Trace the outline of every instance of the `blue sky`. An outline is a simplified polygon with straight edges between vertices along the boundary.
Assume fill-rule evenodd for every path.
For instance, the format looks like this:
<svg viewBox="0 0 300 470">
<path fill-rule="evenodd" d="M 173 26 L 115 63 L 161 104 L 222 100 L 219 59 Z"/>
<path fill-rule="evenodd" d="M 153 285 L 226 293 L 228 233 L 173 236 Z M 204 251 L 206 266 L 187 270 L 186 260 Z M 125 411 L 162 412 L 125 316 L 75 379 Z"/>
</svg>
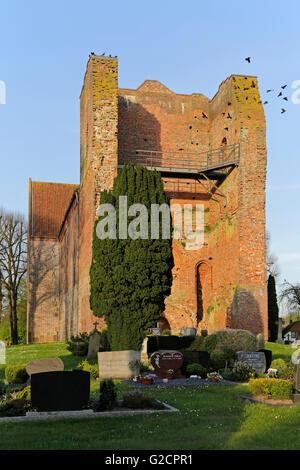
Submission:
<svg viewBox="0 0 300 470">
<path fill-rule="evenodd" d="M 200 92 L 212 98 L 221 82 L 232 73 L 257 75 L 262 97 L 268 97 L 270 102 L 265 108 L 267 124 L 268 162 L 267 185 L 267 228 L 271 236 L 271 250 L 278 256 L 282 277 L 292 282 L 300 282 L 299 206 L 300 192 L 300 161 L 299 128 L 300 106 L 292 103 L 292 82 L 300 80 L 299 59 L 300 30 L 299 25 L 300 4 L 296 0 L 284 4 L 268 0 L 262 1 L 241 2 L 230 0 L 209 2 L 189 0 L 117 1 L 113 2 L 88 0 L 12 1 L 0 5 L 0 80 L 6 83 L 6 105 L 0 105 L 0 206 L 27 213 L 28 180 L 79 183 L 79 96 L 89 52 L 119 55 L 119 87 L 137 88 L 145 79 L 157 79 L 177 93 Z M 288 85 L 284 92 L 289 102 L 280 101 L 274 93 L 284 84 Z M 272 95 L 264 93 L 270 88 L 276 88 Z M 251 55 L 251 65 L 243 59 Z M 287 112 L 281 115 L 282 102 Z"/>
</svg>

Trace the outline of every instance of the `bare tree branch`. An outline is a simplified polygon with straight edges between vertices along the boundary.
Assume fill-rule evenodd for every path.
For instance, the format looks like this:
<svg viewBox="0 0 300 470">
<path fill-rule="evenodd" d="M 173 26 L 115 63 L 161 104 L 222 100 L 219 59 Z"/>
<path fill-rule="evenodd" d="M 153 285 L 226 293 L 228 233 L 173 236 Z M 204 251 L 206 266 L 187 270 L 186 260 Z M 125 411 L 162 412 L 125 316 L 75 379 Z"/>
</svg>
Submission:
<svg viewBox="0 0 300 470">
<path fill-rule="evenodd" d="M 2 286 L 5 290 L 5 295 L 8 301 L 10 318 L 11 338 L 13 344 L 17 344 L 18 340 L 17 315 L 17 308 L 18 290 L 21 282 L 27 270 L 27 228 L 23 216 L 19 214 L 10 213 L 0 208 L 0 274 Z"/>
</svg>

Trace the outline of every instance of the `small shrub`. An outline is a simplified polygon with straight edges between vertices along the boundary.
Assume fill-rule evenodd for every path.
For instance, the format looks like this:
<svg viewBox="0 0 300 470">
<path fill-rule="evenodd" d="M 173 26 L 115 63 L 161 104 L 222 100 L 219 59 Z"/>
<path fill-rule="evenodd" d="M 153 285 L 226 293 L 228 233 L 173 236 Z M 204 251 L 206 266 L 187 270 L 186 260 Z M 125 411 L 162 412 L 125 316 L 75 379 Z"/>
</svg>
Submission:
<svg viewBox="0 0 300 470">
<path fill-rule="evenodd" d="M 164 336 L 171 336 L 171 334 L 172 334 L 170 330 L 164 330 L 161 335 Z"/>
<path fill-rule="evenodd" d="M 233 366 L 234 362 L 236 361 L 237 355 L 236 351 L 230 348 L 224 348 L 222 352 L 226 361 L 227 361 L 227 367 L 229 367 Z"/>
<path fill-rule="evenodd" d="M 4 396 L 6 392 L 6 388 L 7 388 L 5 384 L 1 379 L 0 381 L 0 399 Z"/>
<path fill-rule="evenodd" d="M 283 372 L 287 367 L 287 365 L 283 359 L 279 358 L 272 361 L 271 366 L 270 368 L 275 369 L 277 369 L 278 377 L 281 377 L 281 375 Z"/>
<path fill-rule="evenodd" d="M 97 363 L 93 364 L 92 364 L 86 360 L 83 360 L 79 365 L 78 363 L 77 369 L 85 371 L 90 373 L 91 377 L 96 380 L 98 376 L 98 367 Z"/>
<path fill-rule="evenodd" d="M 228 369 L 224 369 L 220 370 L 220 372 L 224 380 L 230 381 L 237 382 L 240 380 L 238 375 L 231 370 L 227 368 Z"/>
<path fill-rule="evenodd" d="M 292 392 L 293 386 L 293 384 L 287 381 L 283 380 L 275 380 L 275 381 L 272 385 L 271 390 L 271 394 L 274 399 L 289 399 Z"/>
<path fill-rule="evenodd" d="M 22 365 L 16 365 L 12 366 L 7 366 L 5 369 L 5 378 L 7 382 L 8 383 L 12 384 L 16 384 L 25 383 L 28 379 L 29 377 L 26 371 L 26 366 Z"/>
<path fill-rule="evenodd" d="M 16 398 L 19 399 L 29 401 L 31 400 L 31 388 L 32 387 L 28 386 L 19 392 Z"/>
<path fill-rule="evenodd" d="M 289 379 L 294 379 L 295 375 L 295 366 L 291 364 L 292 365 L 288 364 L 285 369 L 283 369 L 279 376 L 279 378 L 288 380 Z"/>
<path fill-rule="evenodd" d="M 115 385 L 112 379 L 107 379 L 109 380 L 105 380 L 101 381 L 100 386 L 100 394 L 98 410 L 102 410 L 103 411 L 112 409 L 115 405 L 117 399 L 117 395 L 115 387 Z"/>
<path fill-rule="evenodd" d="M 254 377 L 252 378 L 266 378 L 265 373 L 256 371 L 254 373 Z"/>
<path fill-rule="evenodd" d="M 215 370 L 219 370 L 225 368 L 226 366 L 226 360 L 225 356 L 223 352 L 213 352 L 210 356 L 210 364 L 211 368 Z"/>
<path fill-rule="evenodd" d="M 288 381 L 279 379 L 270 379 L 266 378 L 264 379 L 260 378 L 258 379 L 250 379 L 248 386 L 251 392 L 255 395 L 264 395 L 266 396 L 271 395 L 275 399 L 289 399 L 293 388 L 293 384 Z"/>
<path fill-rule="evenodd" d="M 68 350 L 73 354 L 79 356 L 86 356 L 88 352 L 89 340 L 89 334 L 85 332 L 75 336 L 71 336 L 70 340 L 67 341 L 67 350 Z"/>
<path fill-rule="evenodd" d="M 146 396 L 142 393 L 138 391 L 131 391 L 123 394 L 122 398 L 123 402 L 123 406 L 132 409 L 140 409 L 155 408 L 157 407 L 157 403 L 155 399 L 151 397 Z"/>
<path fill-rule="evenodd" d="M 0 402 L 0 417 L 4 417 L 23 416 L 26 414 L 26 411 L 30 410 L 31 404 L 27 401 L 23 399 L 16 399 L 12 400 L 8 398 Z"/>
<path fill-rule="evenodd" d="M 242 382 L 247 381 L 252 377 L 253 377 L 255 373 L 255 369 L 247 363 L 238 361 L 236 361 L 233 366 L 232 371 L 237 375 L 238 379 L 238 380 Z"/>
<path fill-rule="evenodd" d="M 223 329 L 215 332 L 206 337 L 203 345 L 204 349 L 210 353 L 215 352 L 220 352 L 227 348 L 231 349 L 235 351 L 256 351 L 256 337 L 250 332 L 246 330 L 234 329 Z"/>
<path fill-rule="evenodd" d="M 187 365 L 186 370 L 188 375 L 196 375 L 202 377 L 200 378 L 205 378 L 206 376 L 206 369 L 202 365 L 197 363 L 195 363 Z"/>
</svg>

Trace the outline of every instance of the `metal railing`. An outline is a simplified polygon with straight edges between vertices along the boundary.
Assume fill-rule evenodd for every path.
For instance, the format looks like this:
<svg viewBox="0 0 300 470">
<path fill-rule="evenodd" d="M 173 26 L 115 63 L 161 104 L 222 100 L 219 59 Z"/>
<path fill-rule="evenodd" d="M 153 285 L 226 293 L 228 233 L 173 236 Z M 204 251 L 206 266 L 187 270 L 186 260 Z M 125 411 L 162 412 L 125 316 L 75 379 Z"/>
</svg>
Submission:
<svg viewBox="0 0 300 470">
<path fill-rule="evenodd" d="M 140 165 L 145 166 L 151 169 L 158 169 L 187 170 L 196 172 L 225 167 L 232 164 L 236 164 L 240 158 L 240 144 L 235 144 L 233 145 L 221 147 L 217 149 L 199 153 L 177 152 L 164 152 L 153 150 L 143 150 L 121 149 L 119 152 L 119 166 L 130 163 L 136 165 Z"/>
</svg>

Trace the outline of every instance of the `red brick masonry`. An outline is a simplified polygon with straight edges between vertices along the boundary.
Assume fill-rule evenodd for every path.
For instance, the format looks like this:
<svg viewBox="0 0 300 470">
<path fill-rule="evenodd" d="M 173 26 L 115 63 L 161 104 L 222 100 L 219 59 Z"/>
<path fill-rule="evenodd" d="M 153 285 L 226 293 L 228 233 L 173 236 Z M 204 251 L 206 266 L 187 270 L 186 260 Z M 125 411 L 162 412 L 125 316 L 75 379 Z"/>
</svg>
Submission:
<svg viewBox="0 0 300 470">
<path fill-rule="evenodd" d="M 169 324 L 175 334 L 185 325 L 211 331 L 228 327 L 248 329 L 254 333 L 263 332 L 267 337 L 267 301 L 265 247 L 265 216 L 266 134 L 264 110 L 260 98 L 256 77 L 233 75 L 225 80 L 212 100 L 199 93 L 188 95 L 176 94 L 157 81 L 147 80 L 136 90 L 118 88 L 118 59 L 92 55 L 88 62 L 80 99 L 80 169 L 81 177 L 80 186 L 30 182 L 29 203 L 28 311 L 28 342 L 43 342 L 60 340 L 82 331 L 91 331 L 94 318 L 89 307 L 89 271 L 91 260 L 91 243 L 96 210 L 102 190 L 111 188 L 121 158 L 129 150 L 153 150 L 161 152 L 175 152 L 178 161 L 189 158 L 188 154 L 199 154 L 224 146 L 240 143 L 240 160 L 218 187 L 205 180 L 199 181 L 178 176 L 164 175 L 165 188 L 172 203 L 203 204 L 205 209 L 205 244 L 200 250 L 185 250 L 185 240 L 173 240 L 175 264 L 173 272 L 174 279 L 171 296 L 166 300 L 166 310 L 162 314 L 162 323 Z M 169 163 L 163 154 L 162 163 Z"/>
</svg>

